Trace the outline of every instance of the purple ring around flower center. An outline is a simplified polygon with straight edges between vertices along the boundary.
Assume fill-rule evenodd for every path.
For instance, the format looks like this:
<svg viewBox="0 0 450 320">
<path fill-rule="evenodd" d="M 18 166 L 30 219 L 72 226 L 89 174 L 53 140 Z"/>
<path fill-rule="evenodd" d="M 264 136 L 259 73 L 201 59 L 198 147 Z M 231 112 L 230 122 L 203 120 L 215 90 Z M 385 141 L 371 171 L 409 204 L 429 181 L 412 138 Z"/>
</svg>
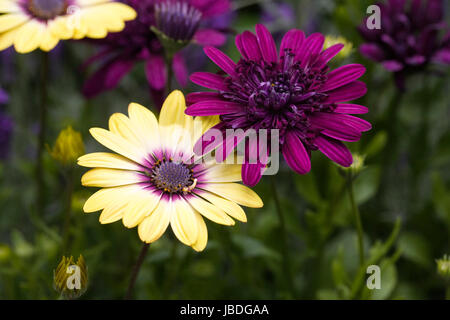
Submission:
<svg viewBox="0 0 450 320">
<path fill-rule="evenodd" d="M 45 20 L 49 20 L 61 15 L 64 15 L 69 5 L 68 0 L 27 0 L 26 8 L 31 15 L 40 19 Z"/>
</svg>

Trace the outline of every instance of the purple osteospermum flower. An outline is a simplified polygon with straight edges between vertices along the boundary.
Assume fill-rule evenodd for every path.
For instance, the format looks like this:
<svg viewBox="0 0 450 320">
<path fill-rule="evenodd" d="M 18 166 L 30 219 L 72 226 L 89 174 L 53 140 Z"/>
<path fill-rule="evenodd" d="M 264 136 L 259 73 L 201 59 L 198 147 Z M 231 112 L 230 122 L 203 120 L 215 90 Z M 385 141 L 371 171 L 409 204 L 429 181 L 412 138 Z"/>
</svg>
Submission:
<svg viewBox="0 0 450 320">
<path fill-rule="evenodd" d="M 384 4 L 378 4 L 381 10 L 381 29 L 368 30 L 366 21 L 358 28 L 367 42 L 360 47 L 361 54 L 370 59 L 381 63 L 387 70 L 394 72 L 397 83 L 400 88 L 404 87 L 404 77 L 411 73 L 422 70 L 431 62 L 450 64 L 450 33 L 447 25 L 443 20 L 443 2 L 439 0 L 416 0 L 408 1 L 408 6 L 405 0 L 389 0 Z M 439 32 L 446 30 L 446 35 L 441 39 Z"/>
<path fill-rule="evenodd" d="M 364 74 L 365 68 L 358 64 L 345 65 L 330 72 L 327 63 L 343 48 L 343 44 L 337 44 L 323 51 L 324 36 L 318 33 L 313 34 L 306 38 L 301 30 L 294 29 L 287 32 L 282 41 L 279 55 L 274 41 L 271 35 L 263 25 L 256 25 L 256 34 L 246 31 L 236 37 L 236 45 L 242 57 L 237 64 L 220 51 L 212 47 L 205 48 L 205 52 L 228 76 L 203 72 L 195 73 L 190 77 L 192 82 L 217 91 L 192 93 L 188 97 L 189 106 L 185 112 L 189 115 L 220 115 L 221 121 L 215 128 L 223 130 L 228 129 L 279 129 L 281 150 L 289 166 L 297 173 L 304 174 L 310 171 L 310 153 L 314 150 L 319 150 L 332 160 L 343 166 L 350 166 L 352 162 L 352 154 L 341 141 L 359 141 L 362 132 L 370 129 L 371 125 L 366 121 L 347 114 L 362 114 L 369 111 L 365 106 L 343 103 L 363 96 L 367 91 L 365 83 L 356 80 Z M 244 184 L 255 185 L 261 178 L 263 165 L 259 163 L 254 164 L 244 163 L 242 172 Z M 256 146 L 249 146 L 250 150 L 255 150 Z"/>
<path fill-rule="evenodd" d="M 219 18 L 231 10 L 230 0 L 124 0 L 122 1 L 133 7 L 138 13 L 136 20 L 128 22 L 123 32 L 111 34 L 105 39 L 97 41 L 105 47 L 99 54 L 91 58 L 86 64 L 90 64 L 95 61 L 102 61 L 102 67 L 86 81 L 83 91 L 87 97 L 92 97 L 104 91 L 116 87 L 120 81 L 132 68 L 138 61 L 146 61 L 146 75 L 151 90 L 154 96 L 160 96 L 164 90 L 167 79 L 167 70 L 164 62 L 163 47 L 154 32 L 150 30 L 151 25 L 178 41 L 190 41 L 202 45 L 220 46 L 226 42 L 226 36 L 222 29 L 214 28 L 212 23 L 214 19 Z M 188 73 L 185 62 L 181 53 L 177 53 L 174 57 L 173 64 L 174 75 L 181 86 L 186 86 Z"/>
</svg>

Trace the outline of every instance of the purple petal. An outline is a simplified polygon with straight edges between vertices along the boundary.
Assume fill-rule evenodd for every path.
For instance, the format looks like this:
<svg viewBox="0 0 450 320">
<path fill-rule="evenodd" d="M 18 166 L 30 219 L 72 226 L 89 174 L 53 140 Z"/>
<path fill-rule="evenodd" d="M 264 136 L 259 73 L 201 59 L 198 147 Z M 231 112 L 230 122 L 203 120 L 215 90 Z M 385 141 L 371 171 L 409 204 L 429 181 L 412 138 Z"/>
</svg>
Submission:
<svg viewBox="0 0 450 320">
<path fill-rule="evenodd" d="M 355 81 L 351 83 L 339 88 L 326 92 L 329 96 L 325 102 L 326 103 L 335 103 L 344 102 L 356 99 L 361 97 L 365 95 L 367 91 L 366 84 L 360 81 Z"/>
<path fill-rule="evenodd" d="M 175 77 L 178 82 L 182 87 L 186 87 L 188 82 L 188 72 L 186 64 L 184 58 L 181 53 L 178 53 L 174 55 L 173 62 L 173 70 Z"/>
<path fill-rule="evenodd" d="M 275 42 L 272 36 L 265 26 L 261 24 L 257 24 L 256 27 L 256 31 L 258 43 L 263 57 L 266 62 L 271 63 L 276 63 L 278 59 L 277 55 L 277 51 L 276 47 Z"/>
<path fill-rule="evenodd" d="M 205 72 L 196 72 L 190 76 L 190 80 L 194 83 L 196 84 L 210 89 L 222 91 L 227 91 L 228 89 L 227 85 L 225 84 L 224 77 L 216 74 Z"/>
<path fill-rule="evenodd" d="M 318 33 L 314 33 L 307 38 L 303 43 L 299 51 L 299 53 L 296 59 L 301 62 L 301 66 L 304 67 L 309 63 L 311 59 L 317 56 L 322 50 L 325 38 L 322 34 Z"/>
<path fill-rule="evenodd" d="M 428 22 L 431 23 L 436 23 L 442 20 L 444 11 L 443 9 L 443 5 L 442 0 L 428 0 L 426 3 L 426 17 Z"/>
<path fill-rule="evenodd" d="M 324 66 L 340 52 L 344 46 L 343 44 L 335 44 L 322 52 L 319 58 L 318 64 L 314 65 L 318 68 L 320 68 Z"/>
<path fill-rule="evenodd" d="M 221 32 L 211 29 L 203 29 L 197 31 L 194 36 L 194 41 L 200 45 L 203 46 L 216 46 L 218 47 L 223 45 L 226 41 L 226 35 Z"/>
<path fill-rule="evenodd" d="M 201 101 L 208 100 L 220 100 L 221 98 L 220 94 L 219 94 L 215 92 L 194 92 L 196 93 L 192 93 L 188 94 L 186 99 L 187 105 L 190 105 Z"/>
<path fill-rule="evenodd" d="M 162 56 L 156 55 L 151 55 L 147 61 L 145 69 L 146 78 L 151 87 L 156 90 L 163 90 L 165 86 L 167 77 L 166 74 L 166 69 L 165 65 L 164 60 Z"/>
<path fill-rule="evenodd" d="M 202 16 L 205 17 L 209 17 L 219 15 L 227 12 L 231 10 L 231 4 L 229 0 L 223 0 L 219 1 L 215 0 L 190 0 L 190 4 L 197 8 L 199 8 L 202 12 Z"/>
<path fill-rule="evenodd" d="M 333 111 L 336 113 L 355 114 L 363 114 L 368 113 L 368 109 L 367 107 L 355 104 L 338 104 L 336 109 Z"/>
<path fill-rule="evenodd" d="M 118 58 L 112 61 L 101 68 L 90 77 L 88 79 L 85 83 L 83 87 L 83 93 L 87 98 L 91 98 L 95 96 L 104 91 L 109 90 L 115 88 L 123 77 L 131 70 L 134 65 L 134 60 L 127 60 Z"/>
<path fill-rule="evenodd" d="M 372 129 L 372 125 L 367 121 L 363 119 L 354 116 L 342 114 L 337 115 L 336 113 L 334 116 L 339 116 L 340 119 L 345 123 L 349 125 L 358 131 L 363 132 L 368 131 Z"/>
<path fill-rule="evenodd" d="M 236 67 L 236 64 L 225 54 L 221 51 L 214 47 L 205 47 L 204 50 L 205 54 L 219 67 L 228 74 L 233 77 L 236 77 L 237 75 L 235 71 Z"/>
<path fill-rule="evenodd" d="M 244 184 L 250 187 L 253 187 L 257 185 L 261 179 L 262 178 L 262 174 L 264 170 L 264 166 L 258 163 L 256 164 L 244 163 L 242 167 L 242 173 L 241 171 L 242 180 Z"/>
<path fill-rule="evenodd" d="M 9 101 L 9 97 L 8 95 L 5 91 L 0 88 L 0 106 L 1 104 L 5 104 Z"/>
<path fill-rule="evenodd" d="M 352 142 L 359 141 L 361 137 L 361 133 L 350 125 L 343 122 L 341 118 L 338 118 L 339 114 L 318 113 L 313 115 L 310 119 L 312 128 L 315 129 L 320 129 L 322 134 L 333 138 L 339 140 L 348 141 Z"/>
<path fill-rule="evenodd" d="M 344 167 L 349 167 L 353 163 L 353 159 L 351 154 L 347 147 L 341 142 L 330 138 L 324 137 L 319 135 L 315 140 L 315 144 L 323 154 L 325 154 L 328 158 Z"/>
<path fill-rule="evenodd" d="M 382 64 L 384 68 L 392 72 L 397 72 L 403 69 L 404 68 L 403 64 L 397 61 L 393 60 L 389 60 L 387 61 L 383 61 Z"/>
<path fill-rule="evenodd" d="M 296 172 L 300 174 L 304 174 L 308 173 L 311 169 L 311 164 L 309 155 L 303 144 L 301 140 L 295 132 L 291 131 L 285 135 L 285 139 L 282 150 L 283 155 L 286 161 L 291 168 Z"/>
<path fill-rule="evenodd" d="M 240 34 L 238 34 L 235 38 L 235 43 L 236 47 L 240 53 L 243 58 L 247 60 L 249 59 L 246 52 L 244 48 L 243 40 L 243 36 Z"/>
<path fill-rule="evenodd" d="M 434 61 L 446 64 L 450 64 L 450 49 L 443 49 L 439 51 L 438 51 L 433 58 Z"/>
<path fill-rule="evenodd" d="M 295 29 L 292 29 L 287 32 L 284 36 L 281 43 L 280 52 L 280 57 L 283 57 L 286 49 L 290 49 L 293 54 L 297 54 L 296 53 L 299 49 L 305 38 L 303 31 Z"/>
<path fill-rule="evenodd" d="M 406 58 L 406 62 L 407 64 L 416 66 L 425 63 L 426 59 L 425 56 L 421 55 L 416 55 Z"/>
<path fill-rule="evenodd" d="M 328 78 L 326 82 L 321 89 L 322 91 L 326 92 L 345 85 L 361 77 L 365 73 L 366 69 L 363 65 L 357 64 L 348 64 L 350 65 L 345 65 L 338 68 L 328 73 L 327 78 Z"/>
<path fill-rule="evenodd" d="M 221 100 L 208 100 L 204 101 L 198 102 L 190 106 L 186 110 L 185 114 L 192 116 L 201 116 L 220 115 L 229 114 L 237 112 L 242 111 L 242 105 L 237 103 Z"/>
<path fill-rule="evenodd" d="M 252 33 L 248 31 L 244 31 L 242 34 L 242 41 L 243 49 L 245 52 L 249 60 L 258 61 L 262 59 L 262 54 L 259 46 L 257 37 Z"/>
<path fill-rule="evenodd" d="M 380 62 L 384 59 L 385 55 L 383 50 L 377 45 L 368 43 L 369 44 L 362 44 L 359 49 L 361 54 L 367 58 L 375 61 Z"/>
</svg>

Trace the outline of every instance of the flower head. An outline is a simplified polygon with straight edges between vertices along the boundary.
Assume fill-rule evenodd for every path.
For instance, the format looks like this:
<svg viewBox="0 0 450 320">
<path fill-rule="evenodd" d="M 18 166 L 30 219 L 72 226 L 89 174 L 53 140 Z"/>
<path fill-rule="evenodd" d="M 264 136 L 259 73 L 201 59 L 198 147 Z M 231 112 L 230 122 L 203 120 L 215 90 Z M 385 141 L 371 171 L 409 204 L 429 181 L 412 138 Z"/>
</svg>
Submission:
<svg viewBox="0 0 450 320">
<path fill-rule="evenodd" d="M 110 35 L 105 39 L 98 42 L 105 47 L 100 53 L 89 60 L 88 65 L 99 60 L 102 66 L 86 81 L 83 91 L 87 97 L 92 97 L 106 90 L 114 88 L 127 73 L 131 70 L 135 63 L 145 61 L 146 65 L 146 77 L 153 95 L 158 97 L 164 90 L 167 79 L 167 72 L 164 60 L 164 52 L 163 41 L 165 46 L 172 45 L 175 52 L 191 42 L 203 45 L 219 46 L 225 44 L 226 38 L 223 29 L 214 27 L 215 20 L 229 13 L 231 8 L 229 0 L 122 0 L 134 8 L 138 14 L 137 19 L 126 24 L 126 28 L 122 32 Z M 187 83 L 187 67 L 182 54 L 179 52 L 173 56 L 173 70 L 176 80 L 184 87 Z"/>
<path fill-rule="evenodd" d="M 51 51 L 60 40 L 73 39 L 80 39 L 85 37 L 96 38 L 105 38 L 108 32 L 118 32 L 124 28 L 124 22 L 135 18 L 136 12 L 127 5 L 109 0 L 102 1 L 94 0 L 2 0 L 0 9 L 0 33 L 0 51 L 13 45 L 16 51 L 20 53 L 27 53 L 39 48 L 44 51 Z"/>
<path fill-rule="evenodd" d="M 416 0 L 406 1 L 388 0 L 384 3 L 377 4 L 381 10 L 381 29 L 368 29 L 366 21 L 359 27 L 360 33 L 367 42 L 360 46 L 360 53 L 370 59 L 380 63 L 388 70 L 394 73 L 399 88 L 404 88 L 404 79 L 406 75 L 422 70 L 431 63 L 439 63 L 450 64 L 450 32 L 448 26 L 443 20 L 443 0 Z M 441 32 L 447 32 L 443 37 L 439 36 Z"/>
<path fill-rule="evenodd" d="M 74 131 L 70 125 L 66 129 L 62 130 L 58 136 L 56 141 L 53 147 L 50 151 L 50 155 L 56 160 L 63 165 L 70 165 L 74 163 L 79 157 L 85 153 L 84 144 L 80 132 Z"/>
<path fill-rule="evenodd" d="M 283 38 L 279 54 L 272 36 L 263 25 L 256 25 L 256 34 L 246 31 L 236 37 L 236 45 L 242 57 L 237 64 L 219 50 L 211 47 L 205 48 L 206 55 L 220 67 L 227 75 L 207 73 L 193 73 L 190 81 L 216 91 L 189 94 L 186 114 L 201 116 L 220 115 L 221 123 L 214 129 L 279 129 L 281 151 L 289 166 L 297 173 L 304 174 L 310 171 L 310 153 L 315 150 L 319 150 L 332 160 L 343 166 L 350 166 L 352 162 L 351 153 L 341 141 L 359 141 L 362 132 L 372 128 L 368 122 L 348 114 L 362 114 L 368 111 L 366 107 L 344 102 L 359 98 L 365 94 L 367 89 L 364 83 L 356 80 L 364 74 L 365 68 L 358 64 L 349 64 L 330 71 L 327 63 L 343 48 L 343 44 L 337 44 L 323 51 L 324 37 L 317 32 L 306 38 L 301 30 L 290 30 Z M 260 180 L 264 165 L 260 163 L 250 163 L 247 159 L 242 171 L 244 184 L 254 185 Z M 250 150 L 255 150 L 258 146 L 249 146 Z"/>
<path fill-rule="evenodd" d="M 93 168 L 82 177 L 82 185 L 103 188 L 90 197 L 84 205 L 84 212 L 92 212 L 103 210 L 100 216 L 100 223 L 111 223 L 122 219 L 124 225 L 129 228 L 138 227 L 138 233 L 142 242 L 151 243 L 159 239 L 166 230 L 169 224 L 177 238 L 183 243 L 198 251 L 203 250 L 207 243 L 207 231 L 203 216 L 222 225 L 234 225 L 234 219 L 245 222 L 246 216 L 240 205 L 251 207 L 262 207 L 262 201 L 252 190 L 238 183 L 241 177 L 241 166 L 220 164 L 197 157 L 193 154 L 193 144 L 203 132 L 211 127 L 218 121 L 214 118 L 194 119 L 184 114 L 185 108 L 184 96 L 180 91 L 173 91 L 165 101 L 158 122 L 153 113 L 144 107 L 134 103 L 129 106 L 129 117 L 118 113 L 111 116 L 109 123 L 110 131 L 94 127 L 90 132 L 97 141 L 119 154 L 105 153 L 92 153 L 79 158 L 79 165 Z M 193 130 L 198 126 L 202 130 Z"/>
</svg>

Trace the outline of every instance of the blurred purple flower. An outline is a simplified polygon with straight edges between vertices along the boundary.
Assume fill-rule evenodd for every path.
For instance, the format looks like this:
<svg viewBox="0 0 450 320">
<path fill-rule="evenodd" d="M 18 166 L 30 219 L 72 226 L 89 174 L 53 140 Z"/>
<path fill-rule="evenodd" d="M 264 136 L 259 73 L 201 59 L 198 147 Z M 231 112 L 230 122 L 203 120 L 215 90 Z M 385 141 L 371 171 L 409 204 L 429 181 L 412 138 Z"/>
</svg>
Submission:
<svg viewBox="0 0 450 320">
<path fill-rule="evenodd" d="M 221 122 L 212 129 L 222 131 L 225 137 L 227 129 L 241 129 L 245 132 L 250 129 L 278 129 L 280 137 L 280 149 L 288 165 L 298 174 L 305 174 L 311 170 L 310 156 L 312 151 L 319 150 L 333 161 L 345 167 L 352 165 L 352 155 L 342 141 L 359 141 L 362 132 L 369 130 L 371 126 L 369 122 L 349 114 L 363 114 L 368 112 L 367 107 L 345 102 L 362 97 L 367 91 L 366 85 L 358 80 L 365 72 L 364 66 L 357 64 L 345 65 L 331 71 L 327 64 L 344 46 L 338 43 L 323 51 L 324 36 L 318 32 L 306 37 L 301 30 L 293 29 L 287 32 L 281 41 L 281 47 L 278 51 L 273 38 L 265 26 L 258 24 L 256 28 L 256 35 L 248 30 L 236 37 L 236 45 L 241 55 L 240 61 L 236 63 L 221 51 L 213 47 L 208 47 L 204 49 L 207 56 L 224 71 L 219 73 L 196 72 L 190 78 L 195 84 L 214 90 L 213 92 L 198 92 L 188 95 L 186 114 L 193 116 L 220 115 Z M 242 180 L 246 185 L 253 186 L 259 182 L 267 159 L 248 159 L 259 152 L 258 142 L 253 140 L 253 144 L 247 146 L 247 152 L 242 169 Z M 217 139 L 210 144 L 199 141 L 195 147 L 205 152 L 220 148 L 216 153 L 225 157 L 232 152 L 238 143 L 244 139 L 246 135 L 238 135 L 237 140 Z"/>
<path fill-rule="evenodd" d="M 361 54 L 370 59 L 380 63 L 388 70 L 394 73 L 397 85 L 404 90 L 404 80 L 406 76 L 412 73 L 423 70 L 431 63 L 437 63 L 450 64 L 450 32 L 448 26 L 443 20 L 443 0 L 387 0 L 386 3 L 378 4 L 381 10 L 381 29 L 368 29 L 366 23 L 367 19 L 359 26 L 360 33 L 367 42 L 359 47 Z M 439 33 L 447 33 L 442 37 Z"/>
<path fill-rule="evenodd" d="M 147 80 L 154 98 L 162 96 L 164 91 L 167 79 L 167 72 L 164 60 L 163 48 L 155 33 L 151 31 L 149 27 L 158 25 L 161 31 L 166 31 L 182 40 L 192 36 L 192 42 L 202 45 L 219 46 L 226 42 L 226 35 L 223 30 L 223 26 L 215 27 L 216 20 L 223 22 L 223 18 L 231 9 L 230 0 L 122 0 L 138 11 L 138 16 L 135 21 L 126 22 L 126 27 L 122 32 L 109 34 L 107 38 L 96 42 L 104 47 L 98 54 L 90 58 L 85 64 L 86 66 L 98 61 L 102 65 L 85 83 L 83 91 L 88 98 L 93 97 L 102 92 L 116 87 L 120 81 L 133 67 L 136 63 L 144 61 Z M 188 71 L 183 55 L 180 51 L 174 56 L 173 65 L 173 71 L 176 79 L 181 86 L 187 85 Z M 189 8 L 189 14 L 182 10 L 176 8 Z M 160 11 L 156 20 L 155 9 Z M 197 23 L 198 16 L 201 20 Z"/>
<path fill-rule="evenodd" d="M 12 134 L 13 128 L 13 122 L 11 118 L 0 111 L 0 159 L 4 160 L 8 157 L 10 146 L 10 142 Z M 6 104 L 8 102 L 9 98 L 6 92 L 0 89 L 0 105 Z"/>
<path fill-rule="evenodd" d="M 279 26 L 283 26 L 289 29 L 295 24 L 296 19 L 294 9 L 292 5 L 288 3 L 282 2 L 266 2 L 262 4 L 262 9 L 261 22 L 266 25 L 270 30 L 272 25 Z"/>
<path fill-rule="evenodd" d="M 5 91 L 0 88 L 0 105 L 6 104 L 9 100 L 9 96 L 8 95 Z"/>
</svg>

